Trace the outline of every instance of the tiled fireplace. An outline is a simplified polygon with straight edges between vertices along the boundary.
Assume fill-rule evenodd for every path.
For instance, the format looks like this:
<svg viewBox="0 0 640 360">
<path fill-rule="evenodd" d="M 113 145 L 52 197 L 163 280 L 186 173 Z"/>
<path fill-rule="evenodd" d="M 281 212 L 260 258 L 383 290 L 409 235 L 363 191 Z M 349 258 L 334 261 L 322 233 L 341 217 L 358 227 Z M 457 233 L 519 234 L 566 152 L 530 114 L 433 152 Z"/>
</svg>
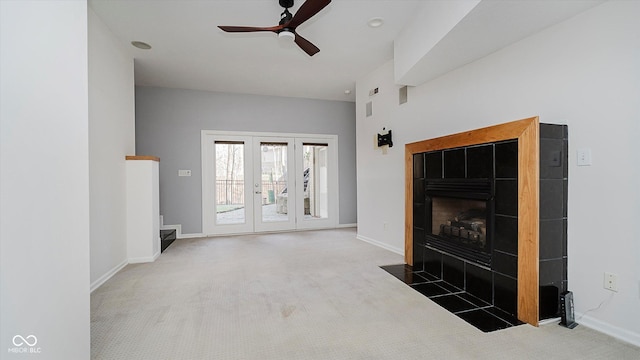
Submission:
<svg viewBox="0 0 640 360">
<path fill-rule="evenodd" d="M 481 300 L 485 310 L 505 314 L 534 325 L 541 319 L 554 317 L 558 314 L 559 294 L 567 289 L 567 254 L 566 250 L 567 210 L 567 126 L 561 125 L 539 124 L 536 117 L 487 128 L 406 145 L 407 175 L 405 260 L 415 275 L 451 286 L 459 297 Z"/>
</svg>

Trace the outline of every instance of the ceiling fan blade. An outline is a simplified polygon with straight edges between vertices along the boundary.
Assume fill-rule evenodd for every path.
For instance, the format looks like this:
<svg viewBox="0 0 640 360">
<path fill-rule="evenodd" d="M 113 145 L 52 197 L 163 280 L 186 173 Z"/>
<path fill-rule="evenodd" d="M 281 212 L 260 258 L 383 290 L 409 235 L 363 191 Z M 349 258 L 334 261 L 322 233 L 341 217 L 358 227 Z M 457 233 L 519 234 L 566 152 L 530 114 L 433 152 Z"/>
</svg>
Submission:
<svg viewBox="0 0 640 360">
<path fill-rule="evenodd" d="M 316 14 L 329 4 L 332 0 L 307 0 L 301 6 L 292 19 L 286 26 L 294 29 L 301 24 Z"/>
<path fill-rule="evenodd" d="M 295 38 L 294 42 L 304 51 L 310 56 L 314 55 L 320 51 L 320 49 L 306 39 L 299 35 L 300 34 L 295 33 Z"/>
<path fill-rule="evenodd" d="M 276 26 L 270 27 L 261 27 L 239 26 L 218 26 L 220 29 L 226 32 L 253 32 L 268 31 L 275 32 L 280 30 L 284 27 L 280 25 Z"/>
</svg>

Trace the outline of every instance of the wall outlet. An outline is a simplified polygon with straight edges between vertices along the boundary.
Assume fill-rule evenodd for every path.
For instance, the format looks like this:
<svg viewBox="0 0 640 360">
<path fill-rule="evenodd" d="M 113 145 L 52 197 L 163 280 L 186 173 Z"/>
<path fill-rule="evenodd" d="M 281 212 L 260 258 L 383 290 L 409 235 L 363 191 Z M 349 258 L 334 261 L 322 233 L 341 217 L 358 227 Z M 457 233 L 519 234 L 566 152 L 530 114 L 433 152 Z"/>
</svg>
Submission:
<svg viewBox="0 0 640 360">
<path fill-rule="evenodd" d="M 178 170 L 178 176 L 191 176 L 191 170 Z"/>
<path fill-rule="evenodd" d="M 603 287 L 608 290 L 610 290 L 616 292 L 618 291 L 617 280 L 617 275 L 610 273 L 605 272 L 604 275 L 604 282 Z"/>
</svg>

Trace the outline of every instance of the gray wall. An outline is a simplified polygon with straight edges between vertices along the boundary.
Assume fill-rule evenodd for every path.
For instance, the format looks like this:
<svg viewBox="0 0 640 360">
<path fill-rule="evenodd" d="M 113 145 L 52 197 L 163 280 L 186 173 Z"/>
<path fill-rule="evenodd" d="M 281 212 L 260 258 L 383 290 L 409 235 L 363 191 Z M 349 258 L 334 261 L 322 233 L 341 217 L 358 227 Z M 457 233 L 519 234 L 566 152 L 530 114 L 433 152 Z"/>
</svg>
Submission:
<svg viewBox="0 0 640 360">
<path fill-rule="evenodd" d="M 356 224 L 356 170 L 355 137 L 355 103 L 346 102 L 225 93 L 151 87 L 136 87 L 136 154 L 160 156 L 160 211 L 164 218 L 164 224 L 181 224 L 183 233 L 202 233 L 201 188 L 201 147 L 200 142 L 201 130 L 272 132 L 338 135 L 339 163 L 339 224 Z M 177 177 L 178 169 L 192 169 L 192 177 Z"/>
</svg>

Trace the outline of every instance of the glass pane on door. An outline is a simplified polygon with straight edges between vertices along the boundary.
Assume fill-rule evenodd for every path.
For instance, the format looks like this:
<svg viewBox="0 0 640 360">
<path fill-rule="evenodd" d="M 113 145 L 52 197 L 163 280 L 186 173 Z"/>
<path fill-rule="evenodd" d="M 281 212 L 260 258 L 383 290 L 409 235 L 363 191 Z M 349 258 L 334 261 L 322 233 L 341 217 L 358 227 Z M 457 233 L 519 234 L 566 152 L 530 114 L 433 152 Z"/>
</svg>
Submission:
<svg viewBox="0 0 640 360">
<path fill-rule="evenodd" d="M 324 219 L 328 218 L 329 214 L 328 187 L 328 144 L 319 144 L 303 143 L 303 178 L 304 184 L 303 192 L 304 218 Z"/>
<path fill-rule="evenodd" d="M 215 141 L 215 164 L 216 224 L 240 224 L 245 223 L 246 219 L 245 208 L 245 196 L 244 151 L 244 142 L 220 141 Z"/>
<path fill-rule="evenodd" d="M 261 194 L 262 198 L 261 205 L 261 210 L 262 222 L 280 222 L 289 221 L 288 180 L 288 143 L 273 143 L 261 142 L 260 145 L 261 168 L 260 181 Z"/>
</svg>

